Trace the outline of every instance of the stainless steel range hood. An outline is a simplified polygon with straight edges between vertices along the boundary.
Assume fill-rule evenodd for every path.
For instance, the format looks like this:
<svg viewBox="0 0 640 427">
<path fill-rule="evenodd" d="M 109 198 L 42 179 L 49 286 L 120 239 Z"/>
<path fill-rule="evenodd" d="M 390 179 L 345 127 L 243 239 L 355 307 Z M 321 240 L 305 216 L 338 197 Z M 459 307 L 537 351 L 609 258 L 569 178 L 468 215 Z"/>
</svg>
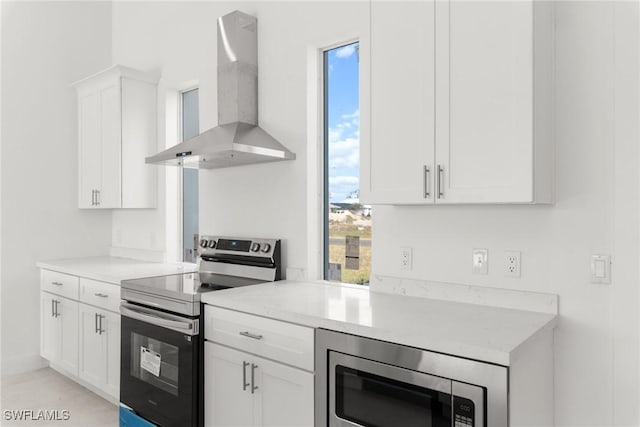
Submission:
<svg viewBox="0 0 640 427">
<path fill-rule="evenodd" d="M 146 163 L 166 165 L 181 165 L 185 167 L 211 169 L 266 162 L 295 159 L 295 155 L 264 130 L 258 126 L 257 31 L 257 19 L 238 10 L 218 18 L 218 56 L 217 80 L 218 84 L 218 126 L 208 130 L 195 137 L 157 154 L 146 158 Z"/>
</svg>

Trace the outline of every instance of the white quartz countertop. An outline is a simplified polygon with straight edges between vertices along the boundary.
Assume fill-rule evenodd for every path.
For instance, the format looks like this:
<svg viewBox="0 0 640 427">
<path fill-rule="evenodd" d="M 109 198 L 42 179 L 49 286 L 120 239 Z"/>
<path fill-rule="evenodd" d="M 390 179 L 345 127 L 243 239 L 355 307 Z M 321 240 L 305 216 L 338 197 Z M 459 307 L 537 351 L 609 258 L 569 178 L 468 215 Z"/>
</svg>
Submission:
<svg viewBox="0 0 640 427">
<path fill-rule="evenodd" d="M 509 366 L 520 347 L 540 333 L 556 326 L 557 316 L 552 314 L 417 297 L 411 297 L 371 291 L 366 287 L 319 282 L 280 281 L 207 293 L 202 296 L 202 301 L 208 304 L 312 327 L 319 327 L 483 361 Z"/>
<path fill-rule="evenodd" d="M 87 257 L 83 258 L 65 259 L 39 261 L 36 265 L 40 268 L 119 285 L 124 280 L 165 275 L 178 274 L 197 271 L 197 266 L 188 264 L 178 264 L 147 262 L 123 258 L 111 257 Z"/>
</svg>

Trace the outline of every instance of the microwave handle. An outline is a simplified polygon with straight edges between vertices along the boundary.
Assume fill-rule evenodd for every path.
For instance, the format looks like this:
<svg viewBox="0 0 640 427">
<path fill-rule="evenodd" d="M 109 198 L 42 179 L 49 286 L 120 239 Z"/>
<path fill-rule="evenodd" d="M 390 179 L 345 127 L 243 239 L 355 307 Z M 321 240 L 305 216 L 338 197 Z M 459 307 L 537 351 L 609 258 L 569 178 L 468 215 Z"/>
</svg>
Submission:
<svg viewBox="0 0 640 427">
<path fill-rule="evenodd" d="M 183 320 L 185 321 L 169 319 L 164 316 L 161 313 L 154 310 L 147 309 L 123 302 L 120 308 L 121 315 L 131 318 L 162 327 L 184 332 L 190 335 L 198 335 L 197 324 L 197 320 L 193 321 L 189 319 Z"/>
</svg>

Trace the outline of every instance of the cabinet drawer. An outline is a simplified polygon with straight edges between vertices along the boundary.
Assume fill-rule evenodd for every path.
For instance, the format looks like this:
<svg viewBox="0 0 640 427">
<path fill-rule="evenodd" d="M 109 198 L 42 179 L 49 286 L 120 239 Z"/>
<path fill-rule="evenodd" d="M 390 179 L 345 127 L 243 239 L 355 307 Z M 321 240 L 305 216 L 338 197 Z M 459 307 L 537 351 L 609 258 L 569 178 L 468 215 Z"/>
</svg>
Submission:
<svg viewBox="0 0 640 427">
<path fill-rule="evenodd" d="M 80 301 L 108 310 L 115 312 L 119 312 L 120 300 L 120 287 L 116 285 L 89 279 L 81 278 L 80 281 Z"/>
<path fill-rule="evenodd" d="M 79 278 L 75 276 L 70 275 L 48 270 L 41 270 L 41 290 L 76 300 L 78 299 L 79 291 Z"/>
<path fill-rule="evenodd" d="M 287 364 L 299 367 L 310 371 L 314 370 L 314 329 L 285 322 L 207 305 L 205 309 L 205 339 L 242 350 Z"/>
</svg>

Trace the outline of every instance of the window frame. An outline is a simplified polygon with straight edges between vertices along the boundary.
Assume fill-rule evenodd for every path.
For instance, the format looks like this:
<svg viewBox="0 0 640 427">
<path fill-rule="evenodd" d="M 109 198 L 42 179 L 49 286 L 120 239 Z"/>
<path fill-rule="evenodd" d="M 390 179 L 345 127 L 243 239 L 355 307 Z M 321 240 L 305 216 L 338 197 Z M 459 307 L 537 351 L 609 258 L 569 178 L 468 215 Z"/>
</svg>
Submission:
<svg viewBox="0 0 640 427">
<path fill-rule="evenodd" d="M 324 46 L 319 51 L 319 64 L 318 68 L 320 85 L 318 89 L 320 105 L 318 111 L 320 116 L 318 121 L 319 129 L 319 152 L 320 164 L 319 171 L 320 177 L 319 182 L 322 187 L 319 195 L 320 199 L 319 207 L 322 211 L 320 229 L 321 236 L 320 241 L 321 263 L 319 267 L 320 279 L 332 284 L 328 279 L 329 265 L 329 214 L 330 210 L 329 205 L 329 185 L 328 162 L 329 150 L 328 101 L 328 52 L 343 47 L 356 43 L 360 44 L 359 55 L 363 45 L 361 37 L 356 36 L 343 39 Z M 359 107 L 361 107 L 362 93 L 362 62 L 360 59 L 358 68 L 359 72 Z"/>
<path fill-rule="evenodd" d="M 184 244 L 185 240 L 184 231 L 184 190 L 183 167 L 179 166 L 175 172 L 176 197 L 175 198 L 175 210 L 177 221 L 175 233 L 177 237 L 175 243 L 177 246 L 175 249 L 177 257 L 176 261 L 191 264 L 196 264 L 185 260 L 184 253 Z M 176 119 L 177 123 L 176 130 L 176 139 L 178 144 L 183 142 L 184 122 L 183 117 L 184 111 L 183 106 L 183 95 L 187 92 L 198 89 L 198 98 L 200 95 L 200 86 L 198 81 L 190 81 L 176 87 L 175 91 L 176 97 Z M 200 113 L 200 108 L 198 108 L 198 116 Z M 197 263 L 197 251 L 195 255 Z"/>
<path fill-rule="evenodd" d="M 198 256 L 198 245 L 194 243 L 194 254 L 195 262 L 185 261 L 185 255 L 184 216 L 184 168 L 180 165 L 177 182 L 178 189 L 178 203 L 177 207 L 178 213 L 178 228 L 177 232 L 178 238 L 178 261 L 183 263 L 196 264 Z M 200 95 L 200 86 L 195 82 L 191 82 L 190 84 L 186 84 L 178 89 L 178 125 L 177 129 L 178 133 L 178 143 L 184 142 L 183 136 L 184 134 L 184 117 L 183 98 L 185 93 L 198 89 L 198 100 Z M 200 109 L 198 105 L 198 116 L 200 113 Z M 198 236 L 201 234 L 198 226 Z"/>
</svg>

